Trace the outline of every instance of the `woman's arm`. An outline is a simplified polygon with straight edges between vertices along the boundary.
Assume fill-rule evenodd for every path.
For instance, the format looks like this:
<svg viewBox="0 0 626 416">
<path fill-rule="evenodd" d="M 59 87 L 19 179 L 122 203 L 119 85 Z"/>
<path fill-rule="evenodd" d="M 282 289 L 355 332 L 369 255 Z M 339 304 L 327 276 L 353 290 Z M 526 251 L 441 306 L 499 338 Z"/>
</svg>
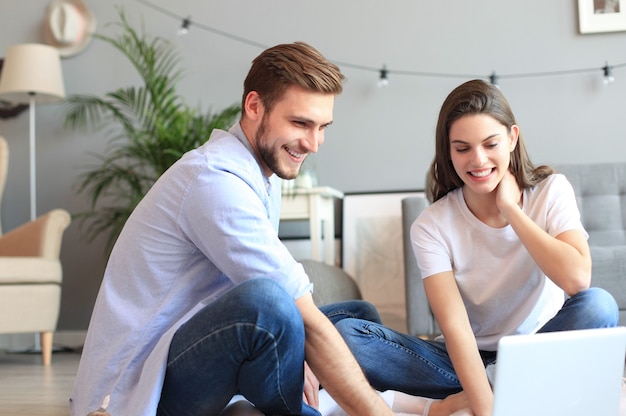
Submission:
<svg viewBox="0 0 626 416">
<path fill-rule="evenodd" d="M 519 189 L 512 174 L 508 173 L 500 183 L 496 201 L 498 209 L 512 227 L 534 260 L 544 273 L 570 296 L 589 287 L 591 280 L 591 259 L 589 246 L 582 231 L 576 230 L 567 231 L 553 237 L 540 227 L 525 214 L 519 205 L 520 193 Z"/>
<path fill-rule="evenodd" d="M 427 277 L 423 281 L 426 294 L 435 317 L 445 339 L 447 349 L 458 377 L 464 390 L 467 395 L 473 411 L 476 416 L 491 416 L 493 401 L 493 395 L 470 323 L 469 319 L 454 277 L 453 272 L 449 271 Z"/>
</svg>

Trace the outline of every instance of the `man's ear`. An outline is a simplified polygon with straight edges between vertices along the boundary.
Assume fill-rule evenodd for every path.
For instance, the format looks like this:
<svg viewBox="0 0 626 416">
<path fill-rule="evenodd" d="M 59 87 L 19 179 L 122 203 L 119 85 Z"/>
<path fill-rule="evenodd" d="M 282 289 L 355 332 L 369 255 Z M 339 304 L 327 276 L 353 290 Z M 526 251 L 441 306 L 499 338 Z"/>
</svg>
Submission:
<svg viewBox="0 0 626 416">
<path fill-rule="evenodd" d="M 250 91 L 247 95 L 244 104 L 244 111 L 246 116 L 252 120 L 259 120 L 262 118 L 264 109 L 262 101 L 259 95 L 256 91 Z"/>
</svg>

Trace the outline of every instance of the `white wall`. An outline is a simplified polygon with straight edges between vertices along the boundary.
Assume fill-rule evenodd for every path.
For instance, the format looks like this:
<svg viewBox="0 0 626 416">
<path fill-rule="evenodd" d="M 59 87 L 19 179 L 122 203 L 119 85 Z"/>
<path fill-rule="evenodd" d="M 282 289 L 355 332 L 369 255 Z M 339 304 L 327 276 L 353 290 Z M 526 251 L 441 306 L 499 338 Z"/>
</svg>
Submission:
<svg viewBox="0 0 626 416">
<path fill-rule="evenodd" d="M 264 45 L 303 40 L 314 45 L 331 60 L 375 68 L 386 65 L 390 71 L 390 85 L 382 90 L 376 86 L 378 73 L 341 66 L 348 79 L 344 94 L 336 100 L 334 125 L 327 133 L 327 140 L 316 159 L 319 183 L 348 192 L 420 189 L 433 151 L 433 134 L 438 108 L 449 91 L 468 78 L 399 75 L 393 71 L 411 71 L 488 76 L 494 69 L 499 75 L 519 74 L 602 67 L 607 60 L 610 64 L 626 63 L 626 32 L 585 35 L 578 34 L 577 1 L 518 1 L 486 0 L 465 1 L 355 0 L 302 2 L 290 0 L 252 1 L 151 0 L 153 4 L 197 22 Z M 624 160 L 626 149 L 622 126 L 626 88 L 626 68 L 615 70 L 616 82 L 606 88 L 602 83 L 602 71 L 558 76 L 501 79 L 500 85 L 513 106 L 535 162 L 588 162 Z M 104 34 L 117 33 L 105 24 L 117 21 L 116 5 L 122 5 L 132 23 L 143 24 L 149 33 L 169 38 L 179 49 L 186 75 L 179 88 L 190 103 L 218 109 L 240 100 L 242 82 L 251 62 L 261 49 L 192 26 L 187 37 L 176 37 L 180 22 L 136 0 L 101 1 L 87 0 Z M 88 152 L 101 152 L 105 145 L 103 132 L 80 133 L 64 129 L 62 105 L 39 106 L 37 116 L 39 213 L 59 206 L 78 213 L 89 203 L 72 190 L 78 174 L 93 161 Z M 76 222 L 67 231 L 62 254 L 65 280 L 60 329 L 70 330 L 85 329 L 104 267 L 102 241 L 89 245 L 82 240 Z M 108 45 L 96 39 L 82 54 L 62 61 L 67 94 L 102 94 L 138 80 L 127 63 Z M 11 151 L 9 177 L 2 205 L 2 226 L 6 231 L 28 220 L 28 115 L 24 113 L 14 120 L 0 120 L 0 134 L 7 138 Z M 2 0 L 0 7 L 0 57 L 11 44 L 42 41 L 42 24 L 49 0 Z"/>
</svg>

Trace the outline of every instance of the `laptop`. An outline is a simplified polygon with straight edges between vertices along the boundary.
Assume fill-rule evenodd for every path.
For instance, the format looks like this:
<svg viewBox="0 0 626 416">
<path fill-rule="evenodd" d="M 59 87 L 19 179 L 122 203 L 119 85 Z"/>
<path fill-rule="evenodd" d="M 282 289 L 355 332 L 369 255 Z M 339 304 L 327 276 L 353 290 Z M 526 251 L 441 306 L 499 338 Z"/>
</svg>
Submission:
<svg viewBox="0 0 626 416">
<path fill-rule="evenodd" d="M 625 365 L 626 343 L 626 327 L 556 332 L 502 337 L 499 343 L 497 362 L 495 368 L 493 416 L 587 416 L 591 415 L 606 416 L 618 416 L 619 410 L 622 381 Z"/>
</svg>

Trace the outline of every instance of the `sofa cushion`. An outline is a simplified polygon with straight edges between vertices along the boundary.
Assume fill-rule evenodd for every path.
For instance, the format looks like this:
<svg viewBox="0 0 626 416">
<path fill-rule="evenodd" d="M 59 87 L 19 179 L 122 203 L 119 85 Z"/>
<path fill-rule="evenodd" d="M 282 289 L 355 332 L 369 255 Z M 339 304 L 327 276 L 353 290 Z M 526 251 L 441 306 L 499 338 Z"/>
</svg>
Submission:
<svg viewBox="0 0 626 416">
<path fill-rule="evenodd" d="M 362 299 L 362 295 L 355 281 L 349 274 L 339 267 L 314 260 L 306 259 L 300 261 L 310 279 L 314 286 L 313 291 L 313 300 L 318 307 L 331 303 L 339 302 L 349 300 Z"/>
<path fill-rule="evenodd" d="M 611 293 L 616 300 L 620 311 L 620 323 L 626 323 L 626 246 L 611 246 L 607 247 L 591 246 L 592 266 L 592 286 L 600 287 Z"/>
<path fill-rule="evenodd" d="M 589 245 L 594 246 L 611 246 L 626 245 L 626 163 L 599 163 L 595 164 L 567 164 L 554 166 L 556 170 L 566 176 L 572 185 L 575 191 L 583 224 L 589 235 Z"/>
</svg>

